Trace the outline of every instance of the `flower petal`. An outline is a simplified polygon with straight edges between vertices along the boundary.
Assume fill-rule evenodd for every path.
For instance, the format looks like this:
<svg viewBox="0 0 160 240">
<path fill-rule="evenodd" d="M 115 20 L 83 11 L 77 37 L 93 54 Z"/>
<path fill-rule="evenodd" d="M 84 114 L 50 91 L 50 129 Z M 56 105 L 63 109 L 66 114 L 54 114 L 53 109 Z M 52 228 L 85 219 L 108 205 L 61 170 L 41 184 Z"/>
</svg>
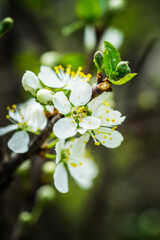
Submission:
<svg viewBox="0 0 160 240">
<path fill-rule="evenodd" d="M 78 138 L 76 138 L 74 143 L 73 144 L 72 142 L 73 146 L 71 149 L 71 157 L 76 159 L 77 157 L 81 157 L 81 156 L 84 152 L 86 147 L 86 143 L 88 142 L 90 136 L 88 133 Z"/>
<path fill-rule="evenodd" d="M 68 168 L 71 175 L 75 180 L 78 185 L 82 188 L 84 189 L 88 189 L 92 187 L 93 183 L 93 179 L 97 176 L 98 172 L 98 168 L 96 164 L 92 159 L 88 158 L 86 158 L 82 156 L 80 160 L 81 164 L 76 167 L 71 166 L 69 163 Z"/>
<path fill-rule="evenodd" d="M 19 131 L 13 134 L 13 135 L 8 142 L 7 146 L 8 144 L 8 146 L 13 152 L 18 153 L 23 153 L 28 151 L 28 145 L 30 140 L 29 137 L 28 133 L 25 131 Z"/>
<path fill-rule="evenodd" d="M 55 170 L 54 177 L 54 184 L 57 190 L 62 193 L 67 193 L 68 191 L 68 176 L 65 168 L 63 164 L 64 163 L 60 163 L 56 168 Z"/>
<path fill-rule="evenodd" d="M 56 144 L 55 148 L 56 154 L 56 164 L 58 164 L 60 162 L 61 158 L 61 154 L 64 147 L 64 139 L 59 139 L 59 140 Z"/>
<path fill-rule="evenodd" d="M 60 88 L 64 86 L 64 85 L 60 79 L 58 77 L 54 71 L 51 68 L 47 67 L 43 67 L 45 66 L 41 67 L 41 71 L 38 75 L 39 79 L 41 80 L 43 84 L 49 87 L 56 88 Z"/>
<path fill-rule="evenodd" d="M 84 82 L 80 82 L 76 84 L 75 84 L 73 88 L 72 89 L 70 97 L 70 101 L 76 106 L 80 106 L 84 105 L 89 102 L 90 99 L 92 94 L 92 89 L 90 85 L 88 83 Z"/>
<path fill-rule="evenodd" d="M 25 91 L 29 91 L 34 97 L 36 94 L 36 90 L 40 88 L 41 88 L 41 86 L 37 76 L 32 72 L 30 71 L 26 71 L 26 72 L 23 76 L 22 81 L 23 89 L 24 87 Z"/>
<path fill-rule="evenodd" d="M 19 127 L 15 124 L 11 124 L 13 125 L 9 125 L 5 127 L 1 127 L 0 130 L 0 136 L 2 136 L 8 133 L 9 132 L 10 132 L 18 128 Z"/>
<path fill-rule="evenodd" d="M 95 117 L 89 116 L 84 118 L 83 118 L 81 122 L 79 124 L 80 127 L 87 129 L 96 129 L 101 125 L 101 121 L 97 118 Z"/>
<path fill-rule="evenodd" d="M 96 137 L 101 143 L 103 145 L 106 147 L 111 148 L 115 148 L 120 146 L 122 141 L 123 141 L 123 137 L 122 134 L 115 130 L 112 130 L 108 128 L 102 127 L 99 130 L 95 131 L 94 131 L 96 135 Z"/>
<path fill-rule="evenodd" d="M 54 134 L 59 138 L 60 138 L 64 139 L 75 135 L 76 134 L 76 130 L 77 124 L 74 120 L 74 119 L 68 117 L 64 117 L 66 118 L 63 118 L 57 121 L 54 126 L 53 129 Z"/>
<path fill-rule="evenodd" d="M 70 112 L 71 107 L 70 103 L 68 99 L 62 91 L 55 93 L 55 95 L 53 97 L 53 101 L 54 105 L 58 111 L 62 114 L 66 114 Z"/>
</svg>

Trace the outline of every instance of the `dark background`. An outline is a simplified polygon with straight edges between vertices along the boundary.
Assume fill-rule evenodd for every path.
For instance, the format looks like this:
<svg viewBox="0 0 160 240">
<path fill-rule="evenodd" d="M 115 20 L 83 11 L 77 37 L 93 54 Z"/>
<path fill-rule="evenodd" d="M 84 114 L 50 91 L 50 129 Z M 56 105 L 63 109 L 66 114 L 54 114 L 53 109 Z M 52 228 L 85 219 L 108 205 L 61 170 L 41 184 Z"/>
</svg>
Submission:
<svg viewBox="0 0 160 240">
<path fill-rule="evenodd" d="M 20 212 L 26 210 L 30 211 L 34 204 L 34 199 L 36 190 L 40 184 L 40 170 L 44 160 L 39 158 L 33 159 L 32 170 L 28 178 L 27 187 L 23 185 L 20 178 L 16 177 L 8 189 L 0 195 L 0 239 L 29 239 L 48 240 L 52 239 L 79 240 L 87 239 L 112 240 L 156 240 L 160 239 L 160 126 L 160 107 L 159 103 L 160 95 L 160 15 L 160 2 L 155 0 L 128 0 L 125 8 L 113 13 L 107 12 L 104 17 L 96 22 L 97 40 L 101 37 L 105 28 L 114 27 L 123 32 L 124 40 L 120 48 L 122 59 L 130 62 L 132 72 L 138 72 L 137 77 L 125 85 L 114 87 L 116 109 L 120 111 L 127 116 L 126 120 L 119 129 L 124 137 L 124 141 L 118 149 L 107 149 L 102 146 L 96 147 L 91 143 L 89 147 L 100 169 L 99 175 L 95 181 L 92 189 L 88 191 L 81 190 L 70 178 L 70 192 L 64 195 L 57 192 L 55 200 L 52 205 L 46 207 L 36 224 L 27 230 L 22 238 L 16 235 L 18 226 L 17 221 Z M 67 54 L 79 53 L 71 56 L 72 63 L 84 65 L 84 69 L 94 74 L 95 70 L 92 64 L 92 58 L 94 50 L 89 52 L 85 48 L 83 42 L 84 28 L 79 29 L 68 36 L 62 35 L 62 29 L 67 25 L 79 20 L 75 10 L 77 4 L 77 0 L 25 0 L 21 1 L 15 0 L 0 0 L 0 18 L 10 16 L 15 20 L 13 29 L 0 39 L 0 121 L 1 127 L 9 123 L 4 117 L 7 113 L 6 106 L 26 100 L 28 96 L 21 87 L 21 79 L 26 69 L 38 73 L 42 58 L 42 54 L 48 51 L 55 51 L 64 55 L 63 62 L 65 66 Z M 10 135 L 1 138 L 1 155 L 8 152 L 6 142 Z M 78 55 L 82 53 L 85 57 Z"/>
</svg>

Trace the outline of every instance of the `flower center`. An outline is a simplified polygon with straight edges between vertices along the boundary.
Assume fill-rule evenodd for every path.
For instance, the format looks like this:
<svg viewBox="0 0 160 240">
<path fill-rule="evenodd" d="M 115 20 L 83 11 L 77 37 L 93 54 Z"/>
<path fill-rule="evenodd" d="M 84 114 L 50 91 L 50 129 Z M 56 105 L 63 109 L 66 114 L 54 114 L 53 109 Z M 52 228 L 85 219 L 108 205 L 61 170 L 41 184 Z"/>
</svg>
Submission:
<svg viewBox="0 0 160 240">
<path fill-rule="evenodd" d="M 86 107 L 82 106 L 80 107 L 73 107 L 70 113 L 70 115 L 72 118 L 80 120 L 81 119 L 85 117 L 87 117 L 87 111 Z"/>
</svg>

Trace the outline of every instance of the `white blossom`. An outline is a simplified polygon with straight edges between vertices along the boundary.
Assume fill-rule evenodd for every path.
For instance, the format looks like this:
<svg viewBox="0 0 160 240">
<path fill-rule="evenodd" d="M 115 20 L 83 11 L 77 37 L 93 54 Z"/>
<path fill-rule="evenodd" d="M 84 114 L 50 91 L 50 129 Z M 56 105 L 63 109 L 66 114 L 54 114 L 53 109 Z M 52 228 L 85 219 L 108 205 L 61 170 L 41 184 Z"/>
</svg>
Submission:
<svg viewBox="0 0 160 240">
<path fill-rule="evenodd" d="M 82 121 L 82 117 L 83 118 L 87 116 L 87 110 L 85 107 L 85 103 L 86 105 L 89 101 L 91 97 L 92 93 L 92 89 L 90 85 L 86 83 L 77 83 L 70 95 L 69 100 L 62 91 L 58 92 L 53 96 L 53 102 L 55 107 L 60 113 L 65 115 L 65 117 L 59 120 L 54 126 L 53 131 L 55 135 L 59 138 L 67 138 L 75 135 L 78 130 L 78 126 L 80 121 Z M 93 122 L 94 128 L 96 124 L 96 126 L 99 127 L 100 121 L 96 118 L 92 117 L 91 122 Z"/>
<path fill-rule="evenodd" d="M 115 130 L 117 127 L 117 125 L 119 125 L 125 120 L 125 116 L 122 117 L 120 112 L 111 108 L 107 102 L 107 100 L 109 93 L 104 92 L 104 93 L 92 100 L 88 105 L 88 107 L 91 112 L 91 117 L 95 117 L 95 118 L 100 120 L 100 126 L 97 128 L 93 129 L 90 133 L 93 138 L 95 142 L 95 145 L 99 145 L 100 143 L 106 147 L 111 148 L 115 148 L 119 146 L 123 140 L 123 136 L 119 132 Z M 88 126 L 87 125 L 85 117 L 79 124 L 83 131 L 84 132 L 88 130 Z"/>
<path fill-rule="evenodd" d="M 13 151 L 17 153 L 22 153 L 27 151 L 28 149 L 29 140 L 29 136 L 27 132 L 37 133 L 45 128 L 45 127 L 47 123 L 47 119 L 44 113 L 43 107 L 33 99 L 31 99 L 26 102 L 18 105 L 19 106 L 13 105 L 13 108 L 9 110 L 7 117 L 13 124 L 3 127 L 0 128 L 0 136 L 1 136 L 9 132 L 15 130 L 19 130 L 15 133 L 14 133 L 10 140 L 8 142 L 8 147 Z"/>
<path fill-rule="evenodd" d="M 31 93 L 31 95 L 35 97 L 36 93 L 37 90 L 41 88 L 41 86 L 37 76 L 34 73 L 30 71 L 26 71 L 26 72 L 23 76 L 22 81 L 22 85 L 25 91 L 27 91 Z"/>
<path fill-rule="evenodd" d="M 70 141 L 66 143 L 61 139 L 56 145 L 56 167 L 54 175 L 54 183 L 57 190 L 63 193 L 69 192 L 68 191 L 68 172 L 69 172 L 79 186 L 84 189 L 88 189 L 92 187 L 93 179 L 97 176 L 98 172 L 98 170 L 97 166 L 93 160 L 85 154 L 85 149 L 87 141 L 88 143 L 89 138 L 89 134 L 86 134 L 81 137 L 77 139 L 73 139 Z"/>
<path fill-rule="evenodd" d="M 40 71 L 40 72 L 38 75 L 39 78 L 42 83 L 46 86 L 52 88 L 61 88 L 69 90 L 73 90 L 71 89 L 79 82 L 87 82 L 90 80 L 91 76 L 91 74 L 86 75 L 82 72 L 82 68 L 80 66 L 77 71 L 78 72 L 75 72 L 71 71 L 71 67 L 69 65 L 66 69 L 66 72 L 62 66 L 57 66 L 55 67 L 55 71 L 50 68 L 45 66 L 41 66 Z"/>
</svg>

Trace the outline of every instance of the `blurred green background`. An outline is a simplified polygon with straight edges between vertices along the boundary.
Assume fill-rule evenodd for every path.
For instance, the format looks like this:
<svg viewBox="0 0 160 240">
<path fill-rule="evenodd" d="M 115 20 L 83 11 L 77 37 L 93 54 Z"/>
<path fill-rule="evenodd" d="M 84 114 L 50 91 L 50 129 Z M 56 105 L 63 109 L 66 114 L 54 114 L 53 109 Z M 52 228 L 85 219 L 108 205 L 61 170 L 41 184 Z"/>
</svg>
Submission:
<svg viewBox="0 0 160 240">
<path fill-rule="evenodd" d="M 70 192 L 64 195 L 57 192 L 55 202 L 46 207 L 35 225 L 27 230 L 24 236 L 19 236 L 17 232 L 19 227 L 17 220 L 20 212 L 26 210 L 30 211 L 34 205 L 36 189 L 41 185 L 41 170 L 44 160 L 39 158 L 32 160 L 32 171 L 27 175 L 25 180 L 16 177 L 6 192 L 0 195 L 0 240 L 11 239 L 15 240 L 24 239 L 51 240 L 55 239 L 76 240 L 156 240 L 160 239 L 160 128 L 160 107 L 159 103 L 160 95 L 160 17 L 160 0 L 140 0 L 78 0 L 0 0 L 0 19 L 9 16 L 14 19 L 14 28 L 0 39 L 0 119 L 1 127 L 9 122 L 5 119 L 6 111 L 6 106 L 26 100 L 28 96 L 21 87 L 21 77 L 27 69 L 38 73 L 41 64 L 53 66 L 60 63 L 65 66 L 71 63 L 74 69 L 79 65 L 83 66 L 85 72 L 93 73 L 93 79 L 95 78 L 96 70 L 93 65 L 93 55 L 95 51 L 101 49 L 103 40 L 111 41 L 119 50 L 123 60 L 129 60 L 132 72 L 138 72 L 137 77 L 127 84 L 118 87 L 114 86 L 115 108 L 127 116 L 126 120 L 119 129 L 124 137 L 124 141 L 118 149 L 107 149 L 102 146 L 96 147 L 91 143 L 89 148 L 99 167 L 99 175 L 95 181 L 92 189 L 88 191 L 81 190 L 70 178 Z M 6 142 L 8 136 L 0 140 L 1 147 L 0 156 L 7 154 Z"/>
</svg>

